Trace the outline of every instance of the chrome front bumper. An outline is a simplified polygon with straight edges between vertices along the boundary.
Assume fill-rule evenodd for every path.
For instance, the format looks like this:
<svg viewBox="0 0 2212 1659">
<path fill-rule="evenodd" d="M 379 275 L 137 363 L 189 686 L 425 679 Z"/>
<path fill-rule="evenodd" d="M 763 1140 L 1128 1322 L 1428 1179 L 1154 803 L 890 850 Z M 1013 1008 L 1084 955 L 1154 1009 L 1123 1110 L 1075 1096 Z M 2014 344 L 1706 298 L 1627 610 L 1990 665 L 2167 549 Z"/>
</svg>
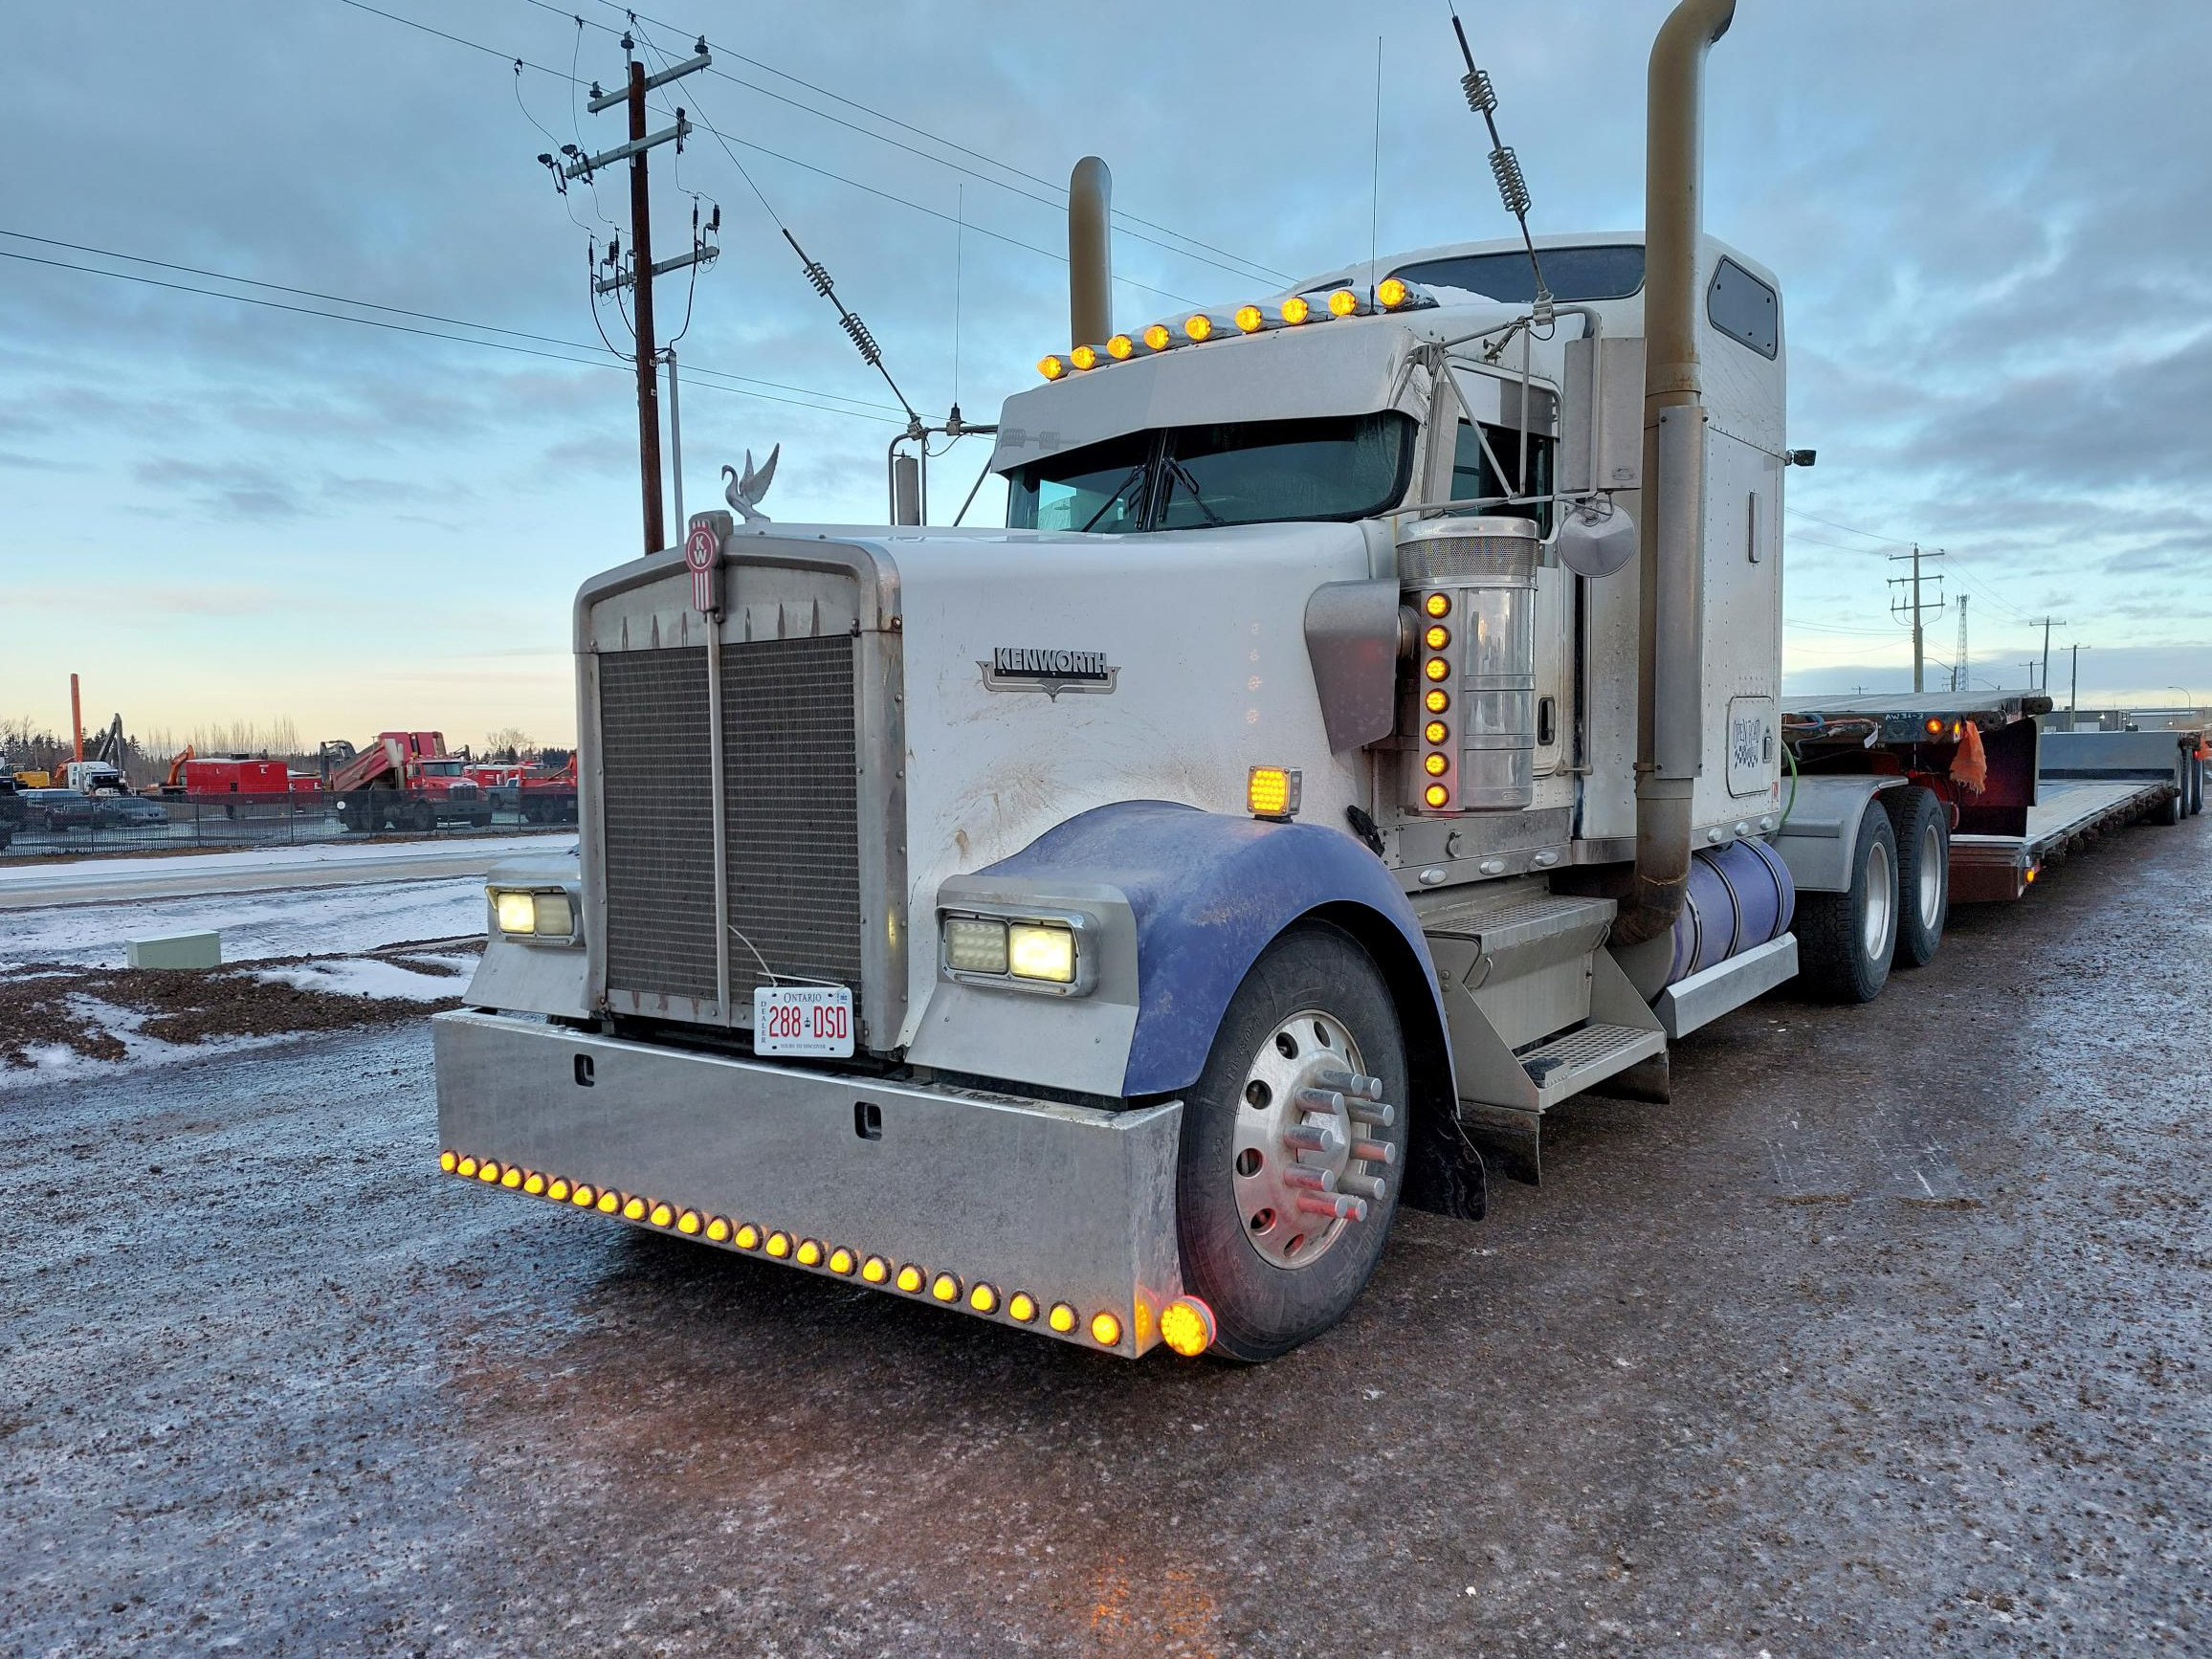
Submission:
<svg viewBox="0 0 2212 1659">
<path fill-rule="evenodd" d="M 886 1263 L 891 1294 L 903 1267 L 919 1270 L 915 1298 L 1135 1358 L 1159 1342 L 1160 1315 L 1182 1292 L 1174 1217 L 1181 1102 L 1117 1113 L 940 1086 L 889 1084 L 595 1035 L 514 1016 L 456 1011 L 433 1019 L 440 1145 L 458 1173 L 468 1160 L 473 1183 L 549 1202 L 553 1183 L 617 1194 L 614 1217 L 767 1258 L 780 1239 L 782 1264 L 858 1282 L 871 1256 Z M 1117 1322 L 1113 1341 L 1095 1333 L 1100 1315 Z M 1052 1312 L 1073 1310 L 1072 1327 L 1053 1329 Z M 718 1219 L 727 1239 L 708 1236 Z"/>
</svg>

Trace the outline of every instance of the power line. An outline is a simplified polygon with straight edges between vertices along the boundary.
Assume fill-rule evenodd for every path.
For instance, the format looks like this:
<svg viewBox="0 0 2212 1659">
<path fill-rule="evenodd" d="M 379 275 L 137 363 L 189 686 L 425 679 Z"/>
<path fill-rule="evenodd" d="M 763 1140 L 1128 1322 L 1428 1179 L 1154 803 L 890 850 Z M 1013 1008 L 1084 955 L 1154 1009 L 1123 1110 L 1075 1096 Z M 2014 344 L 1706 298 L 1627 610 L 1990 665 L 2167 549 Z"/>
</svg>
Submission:
<svg viewBox="0 0 2212 1659">
<path fill-rule="evenodd" d="M 588 343 L 475 322 L 462 319 L 289 285 L 48 237 L 0 227 L 0 236 L 161 269 L 393 315 L 586 352 L 599 351 Z M 857 405 L 866 409 L 893 412 L 892 407 L 815 388 L 688 365 L 687 372 L 823 399 Z M 614 356 L 622 355 L 603 342 L 604 348 Z"/>
<path fill-rule="evenodd" d="M 716 51 L 830 100 L 1059 194 L 1058 201 L 1038 195 L 830 114 L 716 67 L 706 72 L 721 79 L 890 146 L 1055 210 L 1065 210 L 1065 188 L 1031 173 L 754 58 L 716 45 Z M 1141 225 L 1188 245 L 1180 249 L 1131 230 L 1131 238 L 1247 280 L 1255 273 L 1271 280 L 1288 283 L 1291 276 L 1237 254 L 1133 214 L 1116 210 L 1114 216 L 1129 225 Z M 650 24 L 690 36 L 698 33 L 617 4 L 617 0 L 597 0 L 598 4 L 622 13 L 643 38 L 643 25 Z M 549 0 L 522 0 L 523 4 L 567 18 L 576 15 Z M 1188 251 L 1195 247 L 1233 262 L 1229 266 Z M 621 32 L 610 25 L 590 22 L 589 26 L 613 34 Z"/>
<path fill-rule="evenodd" d="M 299 315 L 311 316 L 425 338 L 498 350 L 583 366 L 608 367 L 628 371 L 629 365 L 579 342 L 576 348 L 593 352 L 592 356 L 583 357 L 416 326 L 180 283 L 0 249 L 0 258 L 102 276 L 166 290 L 219 299 Z M 897 426 L 904 424 L 891 416 L 834 407 L 809 398 L 785 397 L 710 382 L 703 383 L 710 389 Z"/>
<path fill-rule="evenodd" d="M 703 119 L 693 119 L 693 124 L 724 144 L 735 144 L 952 225 L 956 218 L 928 206 L 742 139 L 730 139 Z M 342 4 L 454 43 L 512 64 L 520 62 L 533 71 L 579 85 L 585 84 L 578 77 L 367 5 L 365 0 L 337 0 Z M 968 231 L 1065 264 L 1067 255 L 971 223 Z M 1116 279 L 1190 306 L 1199 303 L 1189 297 L 1126 276 Z M 674 113 L 665 105 L 654 105 L 658 113 Z"/>
</svg>

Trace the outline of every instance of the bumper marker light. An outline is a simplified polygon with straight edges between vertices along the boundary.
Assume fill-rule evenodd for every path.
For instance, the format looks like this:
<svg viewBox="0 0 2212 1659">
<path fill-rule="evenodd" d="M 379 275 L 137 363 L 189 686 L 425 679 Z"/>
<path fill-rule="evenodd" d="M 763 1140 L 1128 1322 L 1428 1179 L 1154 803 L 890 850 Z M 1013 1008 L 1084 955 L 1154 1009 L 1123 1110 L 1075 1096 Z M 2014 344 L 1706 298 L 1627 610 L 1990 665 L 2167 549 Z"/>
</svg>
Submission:
<svg viewBox="0 0 2212 1659">
<path fill-rule="evenodd" d="M 731 1235 L 731 1225 L 725 1217 L 714 1216 L 705 1223 L 704 1235 L 708 1240 L 719 1244 L 727 1242 Z"/>
<path fill-rule="evenodd" d="M 545 1178 L 533 1171 L 522 1181 L 522 1190 L 529 1196 L 542 1196 L 545 1192 L 547 1183 Z"/>
<path fill-rule="evenodd" d="M 1065 1334 L 1073 1331 L 1077 1318 L 1075 1311 L 1070 1304 L 1062 1302 L 1053 1305 L 1048 1316 L 1048 1323 L 1054 1332 Z"/>
<path fill-rule="evenodd" d="M 604 1190 L 598 1196 L 597 1208 L 601 1213 L 615 1214 L 622 1208 L 622 1198 L 619 1193 L 611 1190 Z"/>
<path fill-rule="evenodd" d="M 566 1202 L 571 1192 L 570 1183 L 564 1178 L 555 1177 L 548 1183 L 545 1195 L 554 1202 Z"/>
<path fill-rule="evenodd" d="M 759 1249 L 761 1242 L 761 1234 L 759 1228 L 751 1224 L 742 1224 L 736 1229 L 733 1240 L 739 1249 L 749 1250 Z"/>
<path fill-rule="evenodd" d="M 874 1284 L 882 1284 L 888 1280 L 890 1273 L 889 1264 L 879 1255 L 869 1255 L 861 1265 L 861 1275 L 865 1281 Z"/>
<path fill-rule="evenodd" d="M 940 1302 L 949 1303 L 960 1301 L 962 1285 L 958 1277 L 949 1273 L 940 1272 L 932 1280 L 930 1295 Z"/>
<path fill-rule="evenodd" d="M 1176 1299 L 1161 1313 L 1160 1325 L 1161 1338 L 1173 1351 L 1184 1357 L 1196 1357 L 1206 1352 L 1215 1339 L 1216 1328 L 1214 1316 L 1209 1306 L 1199 1298 L 1185 1295 Z"/>
<path fill-rule="evenodd" d="M 459 1161 L 456 1154 L 451 1150 L 445 1150 L 440 1154 L 439 1163 L 442 1170 L 449 1173 L 455 1171 Z"/>
<path fill-rule="evenodd" d="M 595 1189 L 587 1183 L 579 1183 L 573 1189 L 570 1195 L 570 1201 L 578 1206 L 589 1208 L 595 1205 L 597 1195 Z"/>
<path fill-rule="evenodd" d="M 1006 1309 L 1007 1315 L 1018 1322 L 1027 1323 L 1033 1321 L 1038 1315 L 1038 1307 L 1034 1298 L 1026 1292 L 1016 1292 L 1007 1300 Z"/>
<path fill-rule="evenodd" d="M 830 1252 L 828 1265 L 832 1272 L 842 1275 L 850 1275 L 854 1271 L 855 1259 L 852 1251 L 839 1246 Z"/>
<path fill-rule="evenodd" d="M 676 1228 L 679 1232 L 688 1235 L 696 1235 L 701 1230 L 702 1221 L 697 1211 L 686 1209 L 676 1219 Z"/>
<path fill-rule="evenodd" d="M 633 1221 L 643 1219 L 647 1212 L 647 1202 L 640 1197 L 632 1196 L 624 1203 L 621 1212 L 626 1219 Z"/>
<path fill-rule="evenodd" d="M 523 1183 L 523 1172 L 517 1167 L 509 1165 L 504 1171 L 500 1183 L 505 1187 L 512 1189 L 520 1188 Z"/>
<path fill-rule="evenodd" d="M 1111 1347 L 1118 1344 L 1121 1335 L 1121 1325 L 1117 1316 L 1110 1312 L 1101 1311 L 1094 1316 L 1090 1323 L 1090 1331 L 1094 1339 L 1101 1345 Z"/>
<path fill-rule="evenodd" d="M 650 1218 L 653 1226 L 665 1228 L 671 1225 L 675 1219 L 674 1207 L 665 1203 L 656 1203 L 651 1207 Z"/>
<path fill-rule="evenodd" d="M 917 1294 L 923 1288 L 925 1277 L 921 1270 L 914 1265 L 908 1264 L 899 1268 L 895 1282 L 900 1291 L 910 1294 Z"/>
<path fill-rule="evenodd" d="M 501 1177 L 501 1166 L 495 1161 L 485 1161 L 477 1166 L 477 1180 L 489 1184 L 496 1184 Z"/>
<path fill-rule="evenodd" d="M 969 1292 L 968 1304 L 976 1312 L 986 1315 L 996 1312 L 999 1304 L 997 1291 L 987 1283 L 979 1283 Z"/>
<path fill-rule="evenodd" d="M 801 1240 L 796 1248 L 795 1260 L 802 1266 L 814 1267 L 820 1264 L 823 1258 L 823 1250 L 819 1242 L 810 1239 Z"/>
<path fill-rule="evenodd" d="M 781 1259 L 789 1255 L 792 1248 L 792 1241 L 786 1233 L 779 1230 L 770 1233 L 766 1241 L 765 1250 L 770 1256 Z"/>
</svg>

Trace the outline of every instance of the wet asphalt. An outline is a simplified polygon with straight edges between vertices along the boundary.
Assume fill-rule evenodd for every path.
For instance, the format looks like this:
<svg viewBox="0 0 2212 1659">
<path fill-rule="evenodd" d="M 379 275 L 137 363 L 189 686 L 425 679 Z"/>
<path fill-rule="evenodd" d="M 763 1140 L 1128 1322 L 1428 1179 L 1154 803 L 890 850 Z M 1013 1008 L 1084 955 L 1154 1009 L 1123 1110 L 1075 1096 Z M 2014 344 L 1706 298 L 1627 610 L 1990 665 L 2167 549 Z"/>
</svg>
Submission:
<svg viewBox="0 0 2212 1659">
<path fill-rule="evenodd" d="M 1500 1183 L 1485 1223 L 1404 1215 L 1368 1294 L 1337 1333 L 1262 1370 L 1153 1357 L 1136 1365 L 438 1177 L 427 1033 L 326 1038 L 110 1079 L 0 1094 L 0 1182 L 11 1235 L 0 1272 L 0 1654 L 2069 1654 L 2212 1652 L 2212 815 L 2179 829 L 2135 827 L 2047 876 L 2024 905 L 1958 912 L 1938 960 L 1861 1010 L 1768 998 L 1677 1047 L 1671 1106 L 1581 1100 L 1555 1118 L 1540 1190 Z"/>
</svg>

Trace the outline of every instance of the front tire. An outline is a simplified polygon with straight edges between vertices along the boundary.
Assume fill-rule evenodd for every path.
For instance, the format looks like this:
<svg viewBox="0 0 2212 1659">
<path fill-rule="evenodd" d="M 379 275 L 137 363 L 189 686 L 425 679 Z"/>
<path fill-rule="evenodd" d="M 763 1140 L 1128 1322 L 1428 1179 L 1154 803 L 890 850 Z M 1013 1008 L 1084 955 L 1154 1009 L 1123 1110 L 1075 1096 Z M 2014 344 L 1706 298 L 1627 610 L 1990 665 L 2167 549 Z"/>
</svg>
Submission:
<svg viewBox="0 0 2212 1659">
<path fill-rule="evenodd" d="M 1877 799 L 1888 812 L 1897 850 L 1897 924 L 1893 966 L 1907 970 L 1923 966 L 1936 956 L 1947 919 L 1949 812 L 1942 799 L 1929 788 L 1911 786 L 1883 792 Z"/>
<path fill-rule="evenodd" d="M 1218 1323 L 1214 1353 L 1250 1363 L 1276 1358 L 1329 1329 L 1341 1318 L 1371 1278 L 1394 1217 L 1405 1162 L 1409 1078 L 1397 1009 L 1372 959 L 1347 933 L 1323 923 L 1303 923 L 1278 937 L 1249 971 L 1221 1022 L 1205 1072 L 1184 1099 L 1178 1182 L 1178 1229 L 1185 1286 L 1213 1309 Z M 1371 1100 L 1353 1098 L 1324 1113 L 1299 1106 L 1301 1089 L 1353 1095 L 1330 1073 L 1367 1078 L 1392 1109 L 1388 1127 L 1351 1115 L 1383 1116 Z M 1313 1212 L 1335 1198 L 1358 1199 L 1364 1216 L 1339 1217 Z M 1285 1140 L 1290 1133 L 1329 1143 L 1304 1153 Z M 1320 1180 L 1330 1193 L 1289 1182 Z"/>
<path fill-rule="evenodd" d="M 1897 933 L 1896 850 L 1889 814 L 1870 804 L 1862 816 L 1851 862 L 1849 887 L 1843 893 L 1803 893 L 1799 896 L 1795 929 L 1800 944 L 1802 971 L 1808 988 L 1824 1000 L 1848 1004 L 1871 1002 L 1885 987 L 1893 958 Z"/>
</svg>

